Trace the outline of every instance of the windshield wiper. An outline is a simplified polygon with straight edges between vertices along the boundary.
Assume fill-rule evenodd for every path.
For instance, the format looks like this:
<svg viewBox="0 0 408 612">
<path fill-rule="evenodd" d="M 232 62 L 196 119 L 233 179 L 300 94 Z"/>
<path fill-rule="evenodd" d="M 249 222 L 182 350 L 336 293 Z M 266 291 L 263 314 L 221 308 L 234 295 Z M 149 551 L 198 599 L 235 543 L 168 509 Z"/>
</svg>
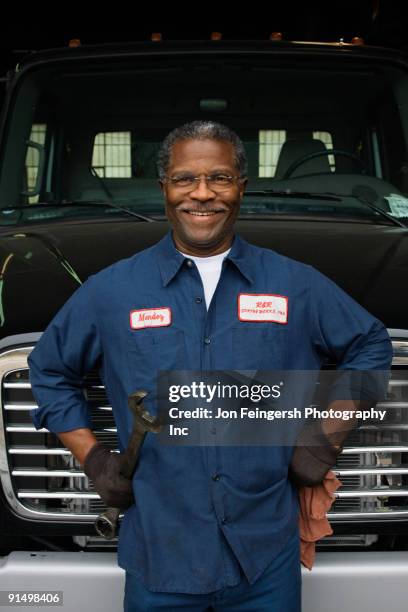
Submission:
<svg viewBox="0 0 408 612">
<path fill-rule="evenodd" d="M 114 202 L 114 199 L 106 183 L 98 173 L 95 167 L 91 166 L 91 171 L 92 175 L 96 178 L 105 194 L 107 198 L 106 204 L 112 207 L 127 213 L 140 219 L 146 221 L 150 222 L 154 221 L 153 219 L 140 214 L 120 206 Z"/>
<path fill-rule="evenodd" d="M 337 194 L 326 193 L 322 193 L 304 192 L 292 190 L 291 189 L 283 190 L 266 189 L 264 190 L 245 191 L 245 196 L 262 196 L 264 195 L 288 198 L 312 199 L 316 200 L 335 201 L 341 201 Z"/>
<path fill-rule="evenodd" d="M 9 206 L 0 208 L 0 211 L 18 211 L 26 209 L 54 207 L 55 208 L 74 207 L 93 207 L 114 208 L 136 217 L 141 220 L 149 222 L 155 221 L 155 219 L 141 214 L 112 202 L 108 201 L 88 200 L 64 200 L 62 201 L 57 201 L 41 202 L 33 204 Z"/>
<path fill-rule="evenodd" d="M 264 195 L 282 197 L 311 199 L 333 201 L 341 201 L 345 198 L 352 198 L 357 200 L 377 214 L 378 214 L 390 221 L 395 225 L 406 228 L 408 226 L 377 206 L 370 201 L 369 196 L 372 195 L 377 199 L 377 194 L 368 188 L 360 189 L 353 189 L 352 194 L 342 194 L 327 192 L 316 193 L 295 191 L 290 189 L 281 191 L 272 189 L 252 191 L 246 191 L 244 195 L 256 196 L 260 196 Z"/>
<path fill-rule="evenodd" d="M 351 196 L 359 201 L 369 208 L 392 222 L 396 225 L 400 227 L 407 228 L 407 225 L 375 205 L 370 201 L 369 197 L 374 196 L 377 200 L 377 195 L 375 191 L 368 187 L 358 187 L 353 189 Z"/>
</svg>

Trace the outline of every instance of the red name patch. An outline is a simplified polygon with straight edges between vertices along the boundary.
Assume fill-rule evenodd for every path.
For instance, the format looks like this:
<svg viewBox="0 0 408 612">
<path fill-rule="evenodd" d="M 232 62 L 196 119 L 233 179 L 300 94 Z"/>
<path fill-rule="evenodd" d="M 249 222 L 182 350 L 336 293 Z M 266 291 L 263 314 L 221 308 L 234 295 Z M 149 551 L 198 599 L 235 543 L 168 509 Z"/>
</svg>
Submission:
<svg viewBox="0 0 408 612">
<path fill-rule="evenodd" d="M 274 294 L 239 294 L 238 299 L 238 317 L 240 321 L 267 322 L 273 322 L 283 324 L 287 324 L 288 318 L 288 297 Z"/>
<path fill-rule="evenodd" d="M 133 310 L 130 313 L 130 327 L 133 329 L 141 329 L 151 327 L 169 326 L 171 323 L 171 309 L 168 307 L 161 307 L 155 308 Z"/>
</svg>

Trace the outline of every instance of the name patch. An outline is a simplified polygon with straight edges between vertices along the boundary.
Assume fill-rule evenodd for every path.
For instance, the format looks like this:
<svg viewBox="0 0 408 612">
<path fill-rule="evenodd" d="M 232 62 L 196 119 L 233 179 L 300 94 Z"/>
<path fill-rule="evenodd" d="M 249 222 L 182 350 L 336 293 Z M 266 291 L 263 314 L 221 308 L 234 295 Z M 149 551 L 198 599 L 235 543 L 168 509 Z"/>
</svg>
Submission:
<svg viewBox="0 0 408 612">
<path fill-rule="evenodd" d="M 130 325 L 132 329 L 141 329 L 151 327 L 169 326 L 171 323 L 171 309 L 168 307 L 161 307 L 155 308 L 133 310 L 130 313 Z"/>
<path fill-rule="evenodd" d="M 287 324 L 288 316 L 288 297 L 274 294 L 239 294 L 238 299 L 238 317 L 240 321 L 267 322 L 271 322 L 283 324 Z"/>
</svg>

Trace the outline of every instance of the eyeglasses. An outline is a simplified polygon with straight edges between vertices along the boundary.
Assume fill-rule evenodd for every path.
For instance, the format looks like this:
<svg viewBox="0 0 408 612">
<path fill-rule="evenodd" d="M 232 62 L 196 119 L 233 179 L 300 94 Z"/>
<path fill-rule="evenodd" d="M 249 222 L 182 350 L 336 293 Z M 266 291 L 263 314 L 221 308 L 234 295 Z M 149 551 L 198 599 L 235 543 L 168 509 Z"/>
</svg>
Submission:
<svg viewBox="0 0 408 612">
<path fill-rule="evenodd" d="M 245 177 L 238 176 L 234 176 L 223 174 L 205 175 L 201 177 L 185 174 L 172 177 L 165 176 L 162 182 L 168 182 L 174 187 L 181 190 L 194 190 L 203 178 L 211 190 L 219 192 L 220 191 L 227 190 L 237 180 L 241 180 Z"/>
</svg>

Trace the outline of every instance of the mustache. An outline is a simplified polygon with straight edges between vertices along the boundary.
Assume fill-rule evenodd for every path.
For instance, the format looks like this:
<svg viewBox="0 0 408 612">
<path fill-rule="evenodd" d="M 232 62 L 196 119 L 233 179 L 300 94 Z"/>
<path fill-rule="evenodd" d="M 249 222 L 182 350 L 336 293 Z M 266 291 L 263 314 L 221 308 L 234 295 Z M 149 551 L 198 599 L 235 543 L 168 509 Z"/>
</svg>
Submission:
<svg viewBox="0 0 408 612">
<path fill-rule="evenodd" d="M 199 206 L 188 204 L 179 204 L 176 208 L 177 211 L 194 212 L 224 212 L 228 211 L 228 207 L 221 205 L 217 205 L 211 204 L 203 206 Z"/>
</svg>

